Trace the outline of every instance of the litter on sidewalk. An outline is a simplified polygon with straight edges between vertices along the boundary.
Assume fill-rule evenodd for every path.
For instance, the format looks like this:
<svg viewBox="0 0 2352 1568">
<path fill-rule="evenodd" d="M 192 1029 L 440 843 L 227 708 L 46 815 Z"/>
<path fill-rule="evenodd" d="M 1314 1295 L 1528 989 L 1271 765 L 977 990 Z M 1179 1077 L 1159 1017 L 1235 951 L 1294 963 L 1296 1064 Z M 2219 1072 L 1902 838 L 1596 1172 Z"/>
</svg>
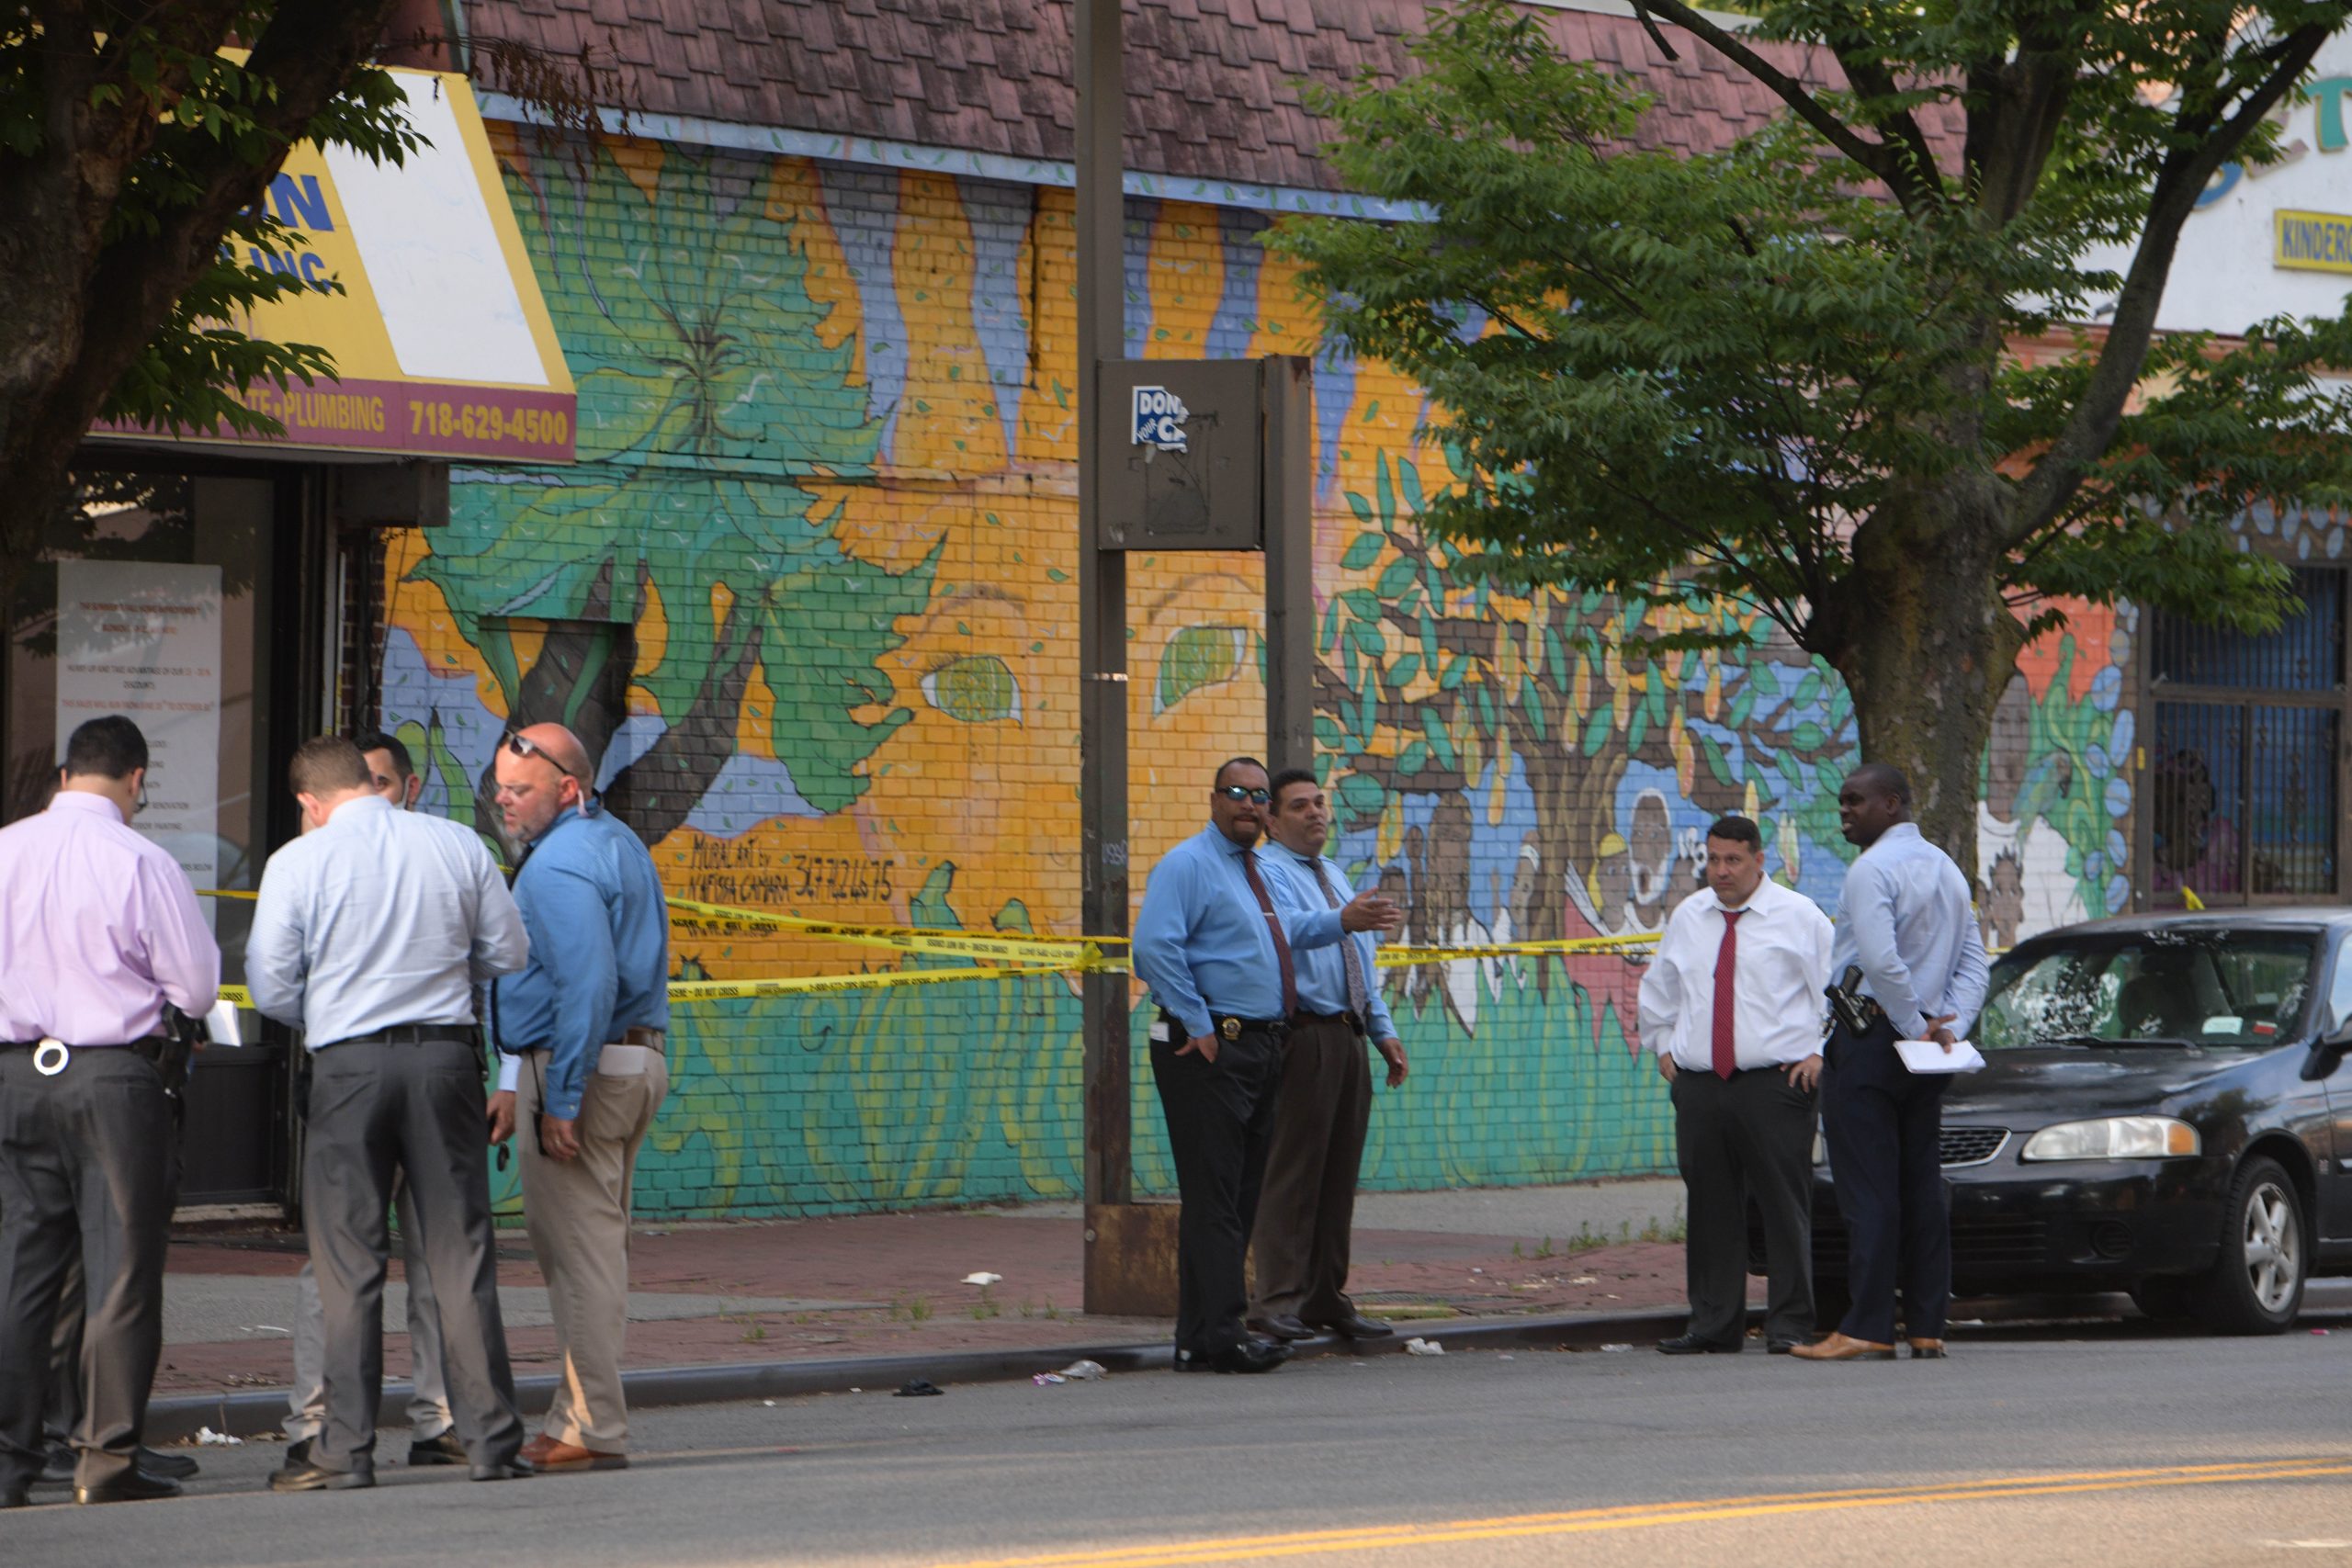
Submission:
<svg viewBox="0 0 2352 1568">
<path fill-rule="evenodd" d="M 1442 1344 L 1417 1337 L 1408 1340 L 1403 1348 L 1406 1354 L 1417 1356 L 1442 1356 L 1445 1352 Z"/>
</svg>

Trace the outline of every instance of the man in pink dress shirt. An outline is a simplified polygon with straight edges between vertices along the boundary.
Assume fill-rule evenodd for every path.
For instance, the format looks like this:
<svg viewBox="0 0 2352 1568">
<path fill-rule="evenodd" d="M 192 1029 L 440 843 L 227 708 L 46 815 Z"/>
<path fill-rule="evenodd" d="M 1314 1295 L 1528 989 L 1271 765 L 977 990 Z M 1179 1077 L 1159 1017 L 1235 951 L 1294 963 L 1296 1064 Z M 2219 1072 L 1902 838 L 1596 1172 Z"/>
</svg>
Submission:
<svg viewBox="0 0 2352 1568">
<path fill-rule="evenodd" d="M 109 716 L 85 723 L 70 738 L 59 791 L 45 812 L 0 829 L 0 1507 L 20 1506 L 42 1462 L 41 1419 L 52 1328 L 63 1278 L 77 1253 L 87 1282 L 80 1419 L 74 1430 L 76 1501 L 97 1504 L 176 1495 L 176 1482 L 141 1472 L 135 1463 L 161 1344 L 161 1292 L 176 1150 L 164 1082 L 153 1057 L 164 1037 L 165 1003 L 199 1017 L 216 1002 L 220 957 L 186 874 L 172 857 L 130 829 L 149 761 L 144 737 L 127 717 Z"/>
</svg>

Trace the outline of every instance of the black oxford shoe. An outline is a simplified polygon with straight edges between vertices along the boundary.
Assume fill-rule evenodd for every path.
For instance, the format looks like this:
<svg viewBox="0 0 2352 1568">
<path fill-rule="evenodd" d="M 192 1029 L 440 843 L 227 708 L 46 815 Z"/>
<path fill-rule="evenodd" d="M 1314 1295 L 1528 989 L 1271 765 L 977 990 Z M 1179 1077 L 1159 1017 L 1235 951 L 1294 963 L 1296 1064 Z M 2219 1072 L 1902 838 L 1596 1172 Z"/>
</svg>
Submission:
<svg viewBox="0 0 2352 1568">
<path fill-rule="evenodd" d="M 1391 1324 L 1370 1318 L 1359 1313 L 1351 1313 L 1319 1325 L 1351 1339 L 1372 1339 L 1391 1337 L 1395 1331 Z"/>
<path fill-rule="evenodd" d="M 291 1462 L 270 1475 L 269 1487 L 273 1492 L 290 1493 L 322 1490 L 344 1490 L 370 1488 L 376 1484 L 372 1470 L 336 1471 L 311 1461 L 307 1458 L 299 1464 Z"/>
<path fill-rule="evenodd" d="M 518 1456 L 506 1461 L 470 1465 L 469 1479 L 474 1482 L 492 1482 L 530 1477 L 536 1473 L 534 1465 Z"/>
<path fill-rule="evenodd" d="M 114 1481 L 95 1486 L 77 1486 L 74 1495 L 77 1504 L 91 1505 L 164 1499 L 181 1496 L 184 1490 L 177 1481 L 147 1473 L 134 1468 Z"/>
<path fill-rule="evenodd" d="M 1807 1342 L 1803 1339 L 1792 1337 L 1773 1337 L 1767 1340 L 1767 1349 L 1770 1354 L 1778 1355 L 1791 1354 L 1799 1345 Z"/>
<path fill-rule="evenodd" d="M 1727 1344 L 1711 1341 L 1690 1333 L 1658 1342 L 1657 1348 L 1659 1353 L 1673 1356 L 1710 1354 L 1736 1354 L 1742 1348 L 1736 1342 Z"/>
<path fill-rule="evenodd" d="M 198 1461 L 192 1457 L 184 1453 L 166 1453 L 142 1446 L 137 1451 L 137 1468 L 150 1474 L 185 1482 L 195 1477 L 200 1470 Z"/>
<path fill-rule="evenodd" d="M 1288 1341 L 1307 1339 L 1315 1337 L 1317 1331 L 1295 1315 L 1279 1314 L 1273 1316 L 1250 1319 L 1246 1325 L 1250 1331 L 1272 1339 Z"/>
<path fill-rule="evenodd" d="M 1173 1367 L 1177 1371 L 1250 1374 L 1272 1371 L 1292 1358 L 1292 1348 L 1285 1342 L 1247 1339 L 1220 1352 L 1204 1354 L 1179 1352 Z"/>
</svg>

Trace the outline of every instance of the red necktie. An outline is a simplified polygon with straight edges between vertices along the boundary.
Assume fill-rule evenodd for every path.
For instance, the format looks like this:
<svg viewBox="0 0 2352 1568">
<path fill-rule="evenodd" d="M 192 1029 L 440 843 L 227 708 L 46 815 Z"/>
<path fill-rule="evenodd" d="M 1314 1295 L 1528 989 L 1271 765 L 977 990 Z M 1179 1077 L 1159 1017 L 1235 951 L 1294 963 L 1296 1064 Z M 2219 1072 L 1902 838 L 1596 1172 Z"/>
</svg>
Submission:
<svg viewBox="0 0 2352 1568">
<path fill-rule="evenodd" d="M 1746 910 L 1724 910 L 1725 928 L 1719 950 L 1714 974 L 1713 1032 L 1713 1070 L 1726 1080 L 1736 1071 L 1735 983 L 1737 948 L 1736 922 Z"/>
<path fill-rule="evenodd" d="M 1268 926 L 1280 969 L 1283 1019 L 1287 1020 L 1298 1010 L 1293 958 L 1284 931 L 1262 879 L 1252 851 L 1243 850 L 1240 854 L 1246 877 L 1256 898 Z"/>
</svg>

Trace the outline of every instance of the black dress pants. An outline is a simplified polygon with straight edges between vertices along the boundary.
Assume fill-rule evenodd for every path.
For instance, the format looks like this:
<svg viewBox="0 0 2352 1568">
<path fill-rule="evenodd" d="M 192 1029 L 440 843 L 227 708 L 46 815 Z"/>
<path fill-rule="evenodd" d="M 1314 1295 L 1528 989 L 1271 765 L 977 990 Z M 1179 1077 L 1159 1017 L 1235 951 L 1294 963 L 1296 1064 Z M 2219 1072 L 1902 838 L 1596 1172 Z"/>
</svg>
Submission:
<svg viewBox="0 0 2352 1568">
<path fill-rule="evenodd" d="M 508 1463 L 525 1441 L 498 1303 L 485 1153 L 487 1120 L 481 1059 L 475 1044 L 454 1037 L 413 1042 L 355 1041 L 322 1048 L 312 1055 L 304 1172 L 306 1233 L 324 1319 L 325 1423 L 310 1453 L 322 1469 L 370 1472 L 382 1380 L 381 1295 L 390 1247 L 388 1222 L 396 1170 L 405 1172 L 441 1322 L 445 1367 L 454 1427 L 475 1464 Z"/>
<path fill-rule="evenodd" d="M 1762 1221 L 1768 1285 L 1767 1337 L 1775 1340 L 1808 1338 L 1814 1327 L 1810 1213 L 1811 1150 L 1815 1118 L 1813 1094 L 1792 1086 L 1782 1070 L 1767 1067 L 1723 1077 L 1712 1071 L 1679 1070 L 1672 1083 L 1679 1161 L 1687 1193 L 1686 1274 L 1690 1309 L 1689 1334 L 1715 1344 L 1735 1347 L 1745 1340 L 1748 1206 L 1751 1199 Z"/>
<path fill-rule="evenodd" d="M 1209 1063 L 1197 1054 L 1178 1056 L 1185 1038 L 1182 1024 L 1169 1021 L 1170 1042 L 1152 1041 L 1149 1058 L 1168 1129 L 1181 1194 L 1178 1256 L 1179 1305 L 1174 1346 L 1180 1357 L 1214 1358 L 1247 1338 L 1245 1256 L 1255 1217 L 1283 1064 L 1283 1044 L 1272 1031 L 1245 1027 L 1237 1038 L 1220 1040 L 1216 1061 Z"/>
<path fill-rule="evenodd" d="M 154 1065 L 125 1047 L 74 1049 L 62 1072 L 43 1077 L 29 1049 L 0 1049 L 0 1495 L 33 1480 L 43 1461 L 42 1417 L 50 1391 L 52 1344 L 66 1276 L 78 1255 L 86 1301 L 78 1368 L 81 1409 L 70 1438 L 77 1451 L 76 1485 L 97 1488 L 122 1479 L 135 1465 L 162 1339 L 162 1286 L 177 1158 L 168 1100 Z"/>
<path fill-rule="evenodd" d="M 1951 1282 L 1948 1196 L 1939 1159 L 1940 1106 L 1949 1075 L 1912 1075 L 1894 1048 L 1895 1030 L 1882 1018 L 1865 1035 L 1854 1036 L 1840 1023 L 1824 1051 L 1823 1120 L 1836 1198 L 1848 1234 L 1849 1307 L 1840 1330 L 1856 1338 L 1886 1345 L 1894 1338 L 1896 1292 L 1900 1288 L 1907 1337 L 1943 1337 Z"/>
</svg>

